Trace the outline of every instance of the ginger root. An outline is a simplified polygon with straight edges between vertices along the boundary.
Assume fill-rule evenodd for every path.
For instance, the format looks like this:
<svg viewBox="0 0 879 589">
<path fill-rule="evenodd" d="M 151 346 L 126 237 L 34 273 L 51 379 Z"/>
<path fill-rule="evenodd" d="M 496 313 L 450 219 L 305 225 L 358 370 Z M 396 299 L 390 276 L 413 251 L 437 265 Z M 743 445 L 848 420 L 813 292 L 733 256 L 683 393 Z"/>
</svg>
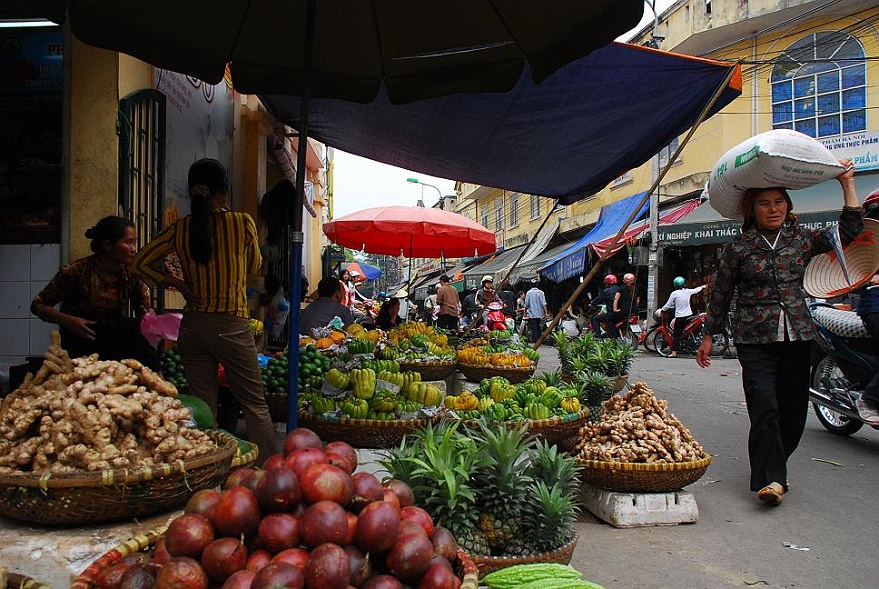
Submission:
<svg viewBox="0 0 879 589">
<path fill-rule="evenodd" d="M 42 366 L 36 375 L 28 374 L 21 386 L 4 399 L 0 413 L 0 472 L 25 472 L 56 473 L 80 470 L 133 469 L 194 458 L 216 450 L 216 445 L 204 432 L 188 427 L 189 413 L 176 397 L 176 387 L 136 360 L 125 359 L 121 362 L 100 360 L 97 355 L 73 359 L 61 348 L 59 332 L 52 332 L 51 343 Z"/>
</svg>

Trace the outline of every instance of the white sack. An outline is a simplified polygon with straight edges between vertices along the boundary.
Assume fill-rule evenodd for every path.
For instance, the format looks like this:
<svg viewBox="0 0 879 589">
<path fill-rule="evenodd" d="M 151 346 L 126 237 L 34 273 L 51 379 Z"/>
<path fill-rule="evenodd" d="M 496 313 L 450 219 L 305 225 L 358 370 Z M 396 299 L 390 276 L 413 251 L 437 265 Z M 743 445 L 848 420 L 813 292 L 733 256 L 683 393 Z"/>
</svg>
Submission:
<svg viewBox="0 0 879 589">
<path fill-rule="evenodd" d="M 731 149 L 720 158 L 712 170 L 707 189 L 711 206 L 726 218 L 735 219 L 742 218 L 741 202 L 744 191 L 749 188 L 783 187 L 789 189 L 801 189 L 836 177 L 845 171 L 843 167 L 827 148 L 818 141 L 798 131 L 779 129 L 759 134 L 743 142 Z"/>
</svg>

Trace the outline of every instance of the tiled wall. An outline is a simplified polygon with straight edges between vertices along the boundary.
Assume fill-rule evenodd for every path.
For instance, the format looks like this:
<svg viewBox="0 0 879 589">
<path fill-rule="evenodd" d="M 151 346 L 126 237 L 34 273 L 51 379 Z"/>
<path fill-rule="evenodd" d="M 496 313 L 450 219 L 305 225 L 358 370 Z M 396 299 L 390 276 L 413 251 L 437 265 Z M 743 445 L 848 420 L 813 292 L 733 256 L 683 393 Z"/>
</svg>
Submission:
<svg viewBox="0 0 879 589">
<path fill-rule="evenodd" d="M 50 331 L 58 326 L 46 323 L 30 314 L 30 301 L 48 282 L 60 268 L 60 244 L 23 244 L 19 245 L 0 245 L 0 338 L 0 371 L 6 373 L 9 365 L 23 363 L 27 356 L 42 356 L 48 347 Z"/>
</svg>

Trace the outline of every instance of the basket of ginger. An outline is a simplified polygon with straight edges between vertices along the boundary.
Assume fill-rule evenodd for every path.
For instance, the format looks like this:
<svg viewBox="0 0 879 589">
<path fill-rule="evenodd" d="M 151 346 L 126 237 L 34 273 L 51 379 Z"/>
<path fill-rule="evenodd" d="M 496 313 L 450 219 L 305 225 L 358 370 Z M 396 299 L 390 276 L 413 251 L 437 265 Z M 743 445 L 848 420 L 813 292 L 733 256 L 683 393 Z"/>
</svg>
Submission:
<svg viewBox="0 0 879 589">
<path fill-rule="evenodd" d="M 61 347 L 58 332 L 52 332 L 52 343 L 40 370 L 4 399 L 0 413 L 0 516 L 31 523 L 59 525 L 83 524 L 139 517 L 183 506 L 194 491 L 219 485 L 227 474 L 238 447 L 237 439 L 222 431 L 204 431 L 194 428 L 189 410 L 182 406 L 175 387 L 135 360 L 103 361 L 94 356 L 71 359 Z"/>
<path fill-rule="evenodd" d="M 657 399 L 644 382 L 638 382 L 623 397 L 615 396 L 605 402 L 601 419 L 580 429 L 574 453 L 582 467 L 581 480 L 604 489 L 626 492 L 666 492 L 678 490 L 697 481 L 703 475 L 711 461 L 711 457 L 680 421 L 667 410 L 667 401 Z"/>
</svg>

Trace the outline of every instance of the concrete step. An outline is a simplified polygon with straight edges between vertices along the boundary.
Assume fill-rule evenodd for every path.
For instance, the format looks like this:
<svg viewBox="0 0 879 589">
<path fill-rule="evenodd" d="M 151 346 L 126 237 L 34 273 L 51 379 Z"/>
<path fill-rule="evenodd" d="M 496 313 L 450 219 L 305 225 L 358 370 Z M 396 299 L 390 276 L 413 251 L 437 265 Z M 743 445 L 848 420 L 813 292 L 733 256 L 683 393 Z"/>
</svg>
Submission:
<svg viewBox="0 0 879 589">
<path fill-rule="evenodd" d="M 698 519 L 698 508 L 694 496 L 690 492 L 683 490 L 661 493 L 628 493 L 605 490 L 584 482 L 581 499 L 585 508 L 597 517 L 618 528 L 624 528 L 644 526 L 675 525 L 685 523 L 695 523 Z"/>
</svg>

